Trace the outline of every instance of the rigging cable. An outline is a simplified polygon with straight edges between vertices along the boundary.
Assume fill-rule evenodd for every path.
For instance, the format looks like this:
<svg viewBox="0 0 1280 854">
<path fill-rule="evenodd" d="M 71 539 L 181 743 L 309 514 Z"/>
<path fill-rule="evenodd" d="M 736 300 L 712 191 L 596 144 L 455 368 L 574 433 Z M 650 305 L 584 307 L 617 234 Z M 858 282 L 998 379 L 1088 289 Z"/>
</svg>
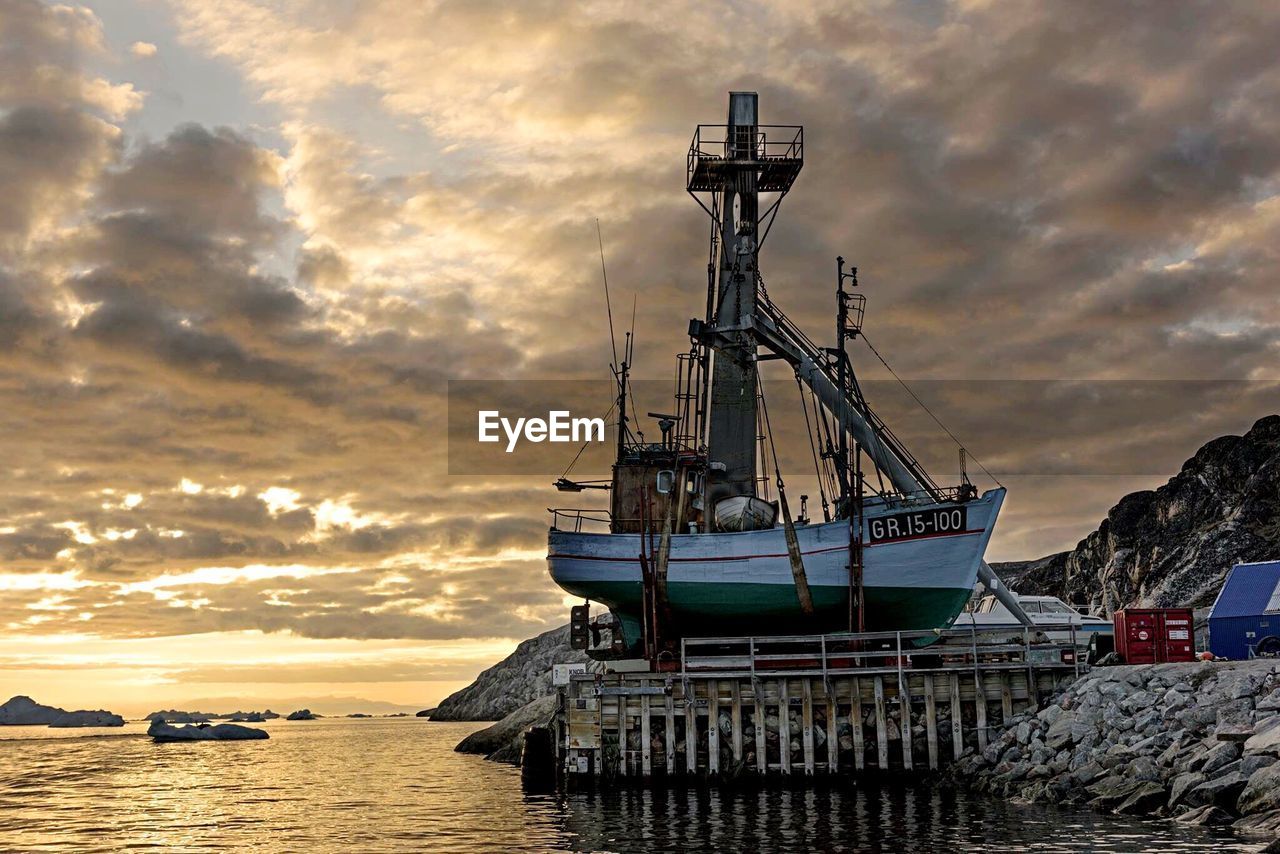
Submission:
<svg viewBox="0 0 1280 854">
<path fill-rule="evenodd" d="M 612 353 L 614 366 L 618 364 L 616 345 L 611 307 L 611 301 L 608 287 L 600 224 L 598 216 L 595 220 L 602 271 L 602 276 L 604 288 L 609 326 Z"/>
<path fill-rule="evenodd" d="M 776 452 L 776 447 L 774 443 L 762 384 L 760 380 L 759 369 L 757 364 L 756 371 L 757 384 L 760 389 L 759 396 L 765 431 L 773 459 L 774 471 L 779 491 L 783 490 L 784 486 Z"/>
<path fill-rule="evenodd" d="M 986 475 L 999 486 L 1003 487 L 1002 483 L 985 467 L 981 461 L 966 448 L 955 435 L 903 380 L 893 369 L 869 341 L 863 332 L 859 337 L 894 378 L 913 399 L 952 440 L 958 447 L 965 450 L 969 458 L 973 460 Z"/>
<path fill-rule="evenodd" d="M 587 447 L 592 442 L 589 438 L 582 446 L 561 475 L 562 480 L 566 479 Z M 602 420 L 607 422 L 617 405 L 615 401 L 604 415 Z M 614 426 L 611 423 L 606 426 Z"/>
<path fill-rule="evenodd" d="M 803 385 L 798 372 L 796 378 L 797 387 L 800 394 L 802 407 L 805 417 L 806 429 L 813 458 L 820 496 L 821 505 L 823 510 L 824 522 L 830 522 L 829 507 L 823 483 L 823 472 L 819 460 L 812 427 L 810 422 L 808 406 Z"/>
</svg>

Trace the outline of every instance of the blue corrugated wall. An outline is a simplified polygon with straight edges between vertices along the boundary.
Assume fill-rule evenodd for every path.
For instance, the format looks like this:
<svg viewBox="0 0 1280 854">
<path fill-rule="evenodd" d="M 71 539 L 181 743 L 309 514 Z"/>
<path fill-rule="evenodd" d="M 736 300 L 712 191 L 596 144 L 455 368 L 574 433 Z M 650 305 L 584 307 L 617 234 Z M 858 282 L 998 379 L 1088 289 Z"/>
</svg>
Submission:
<svg viewBox="0 0 1280 854">
<path fill-rule="evenodd" d="M 1244 661 L 1248 656 L 1248 647 L 1255 644 L 1264 637 L 1272 635 L 1280 636 L 1280 614 L 1266 614 L 1257 616 L 1222 617 L 1209 619 L 1209 628 L 1210 636 L 1209 649 L 1215 656 Z M 1248 632 L 1254 633 L 1254 637 L 1247 637 Z"/>
</svg>

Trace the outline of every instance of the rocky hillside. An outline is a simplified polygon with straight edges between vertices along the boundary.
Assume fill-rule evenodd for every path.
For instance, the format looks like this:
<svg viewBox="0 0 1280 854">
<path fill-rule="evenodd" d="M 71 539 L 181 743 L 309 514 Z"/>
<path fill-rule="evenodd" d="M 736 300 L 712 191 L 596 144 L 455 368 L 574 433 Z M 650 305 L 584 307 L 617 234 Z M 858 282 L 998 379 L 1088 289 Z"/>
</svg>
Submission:
<svg viewBox="0 0 1280 854">
<path fill-rule="evenodd" d="M 1223 436 L 1204 445 L 1182 467 L 1181 471 L 1158 489 L 1129 494 L 1111 509 L 1098 528 L 1070 551 L 1031 561 L 995 565 L 997 574 L 1020 593 L 1055 595 L 1073 604 L 1086 602 L 1094 612 L 1107 614 L 1126 606 L 1203 606 L 1211 604 L 1228 570 L 1237 562 L 1280 558 L 1280 414 L 1260 419 L 1244 436 Z"/>
<path fill-rule="evenodd" d="M 570 650 L 569 645 L 569 629 L 567 625 L 522 642 L 511 655 L 479 675 L 474 683 L 444 699 L 431 715 L 431 720 L 460 721 L 476 721 L 499 720 L 536 699 L 552 693 L 551 669 L 554 664 L 588 662 L 585 652 Z"/>
</svg>

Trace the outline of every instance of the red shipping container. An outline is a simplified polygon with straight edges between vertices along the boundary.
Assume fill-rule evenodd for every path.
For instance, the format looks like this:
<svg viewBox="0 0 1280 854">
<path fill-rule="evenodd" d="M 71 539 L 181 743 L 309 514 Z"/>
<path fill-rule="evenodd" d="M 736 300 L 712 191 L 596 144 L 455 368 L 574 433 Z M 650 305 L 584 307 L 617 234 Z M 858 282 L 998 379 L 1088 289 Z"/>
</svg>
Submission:
<svg viewBox="0 0 1280 854">
<path fill-rule="evenodd" d="M 1172 662 L 1187 662 L 1195 660 L 1193 610 L 1184 608 L 1144 609 L 1131 608 L 1118 611 L 1114 614 L 1114 634 L 1116 651 L 1126 664 L 1148 664 Z"/>
</svg>

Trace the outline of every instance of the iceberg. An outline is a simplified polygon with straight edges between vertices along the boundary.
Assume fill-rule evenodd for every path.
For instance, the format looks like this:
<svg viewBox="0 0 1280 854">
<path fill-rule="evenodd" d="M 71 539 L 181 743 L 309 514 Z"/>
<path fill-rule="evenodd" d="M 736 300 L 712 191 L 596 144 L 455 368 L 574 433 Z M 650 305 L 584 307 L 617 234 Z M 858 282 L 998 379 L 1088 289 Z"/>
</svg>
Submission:
<svg viewBox="0 0 1280 854">
<path fill-rule="evenodd" d="M 0 725 L 45 725 L 58 728 L 77 727 L 105 727 L 124 726 L 124 721 L 122 717 L 104 710 L 79 710 L 69 712 L 61 708 L 42 705 L 24 695 L 17 695 L 0 706 Z"/>
<path fill-rule="evenodd" d="M 92 727 L 110 727 L 123 726 L 125 722 L 122 716 L 103 710 L 79 710 L 63 713 L 50 722 L 48 727 L 55 728 Z"/>
<path fill-rule="evenodd" d="M 166 723 L 162 720 L 153 720 L 147 732 L 156 742 L 171 742 L 221 740 L 248 740 L 269 738 L 269 734 L 264 730 L 228 723 L 212 725 L 208 724 L 201 724 L 182 726 L 176 726 Z"/>
<path fill-rule="evenodd" d="M 286 719 L 290 721 L 305 720 L 313 720 L 317 717 L 308 709 L 300 709 L 289 714 Z"/>
<path fill-rule="evenodd" d="M 210 721 L 214 715 L 200 712 L 190 712 L 171 709 L 152 712 L 142 720 L 149 721 L 159 720 L 169 723 L 204 723 Z"/>
</svg>

